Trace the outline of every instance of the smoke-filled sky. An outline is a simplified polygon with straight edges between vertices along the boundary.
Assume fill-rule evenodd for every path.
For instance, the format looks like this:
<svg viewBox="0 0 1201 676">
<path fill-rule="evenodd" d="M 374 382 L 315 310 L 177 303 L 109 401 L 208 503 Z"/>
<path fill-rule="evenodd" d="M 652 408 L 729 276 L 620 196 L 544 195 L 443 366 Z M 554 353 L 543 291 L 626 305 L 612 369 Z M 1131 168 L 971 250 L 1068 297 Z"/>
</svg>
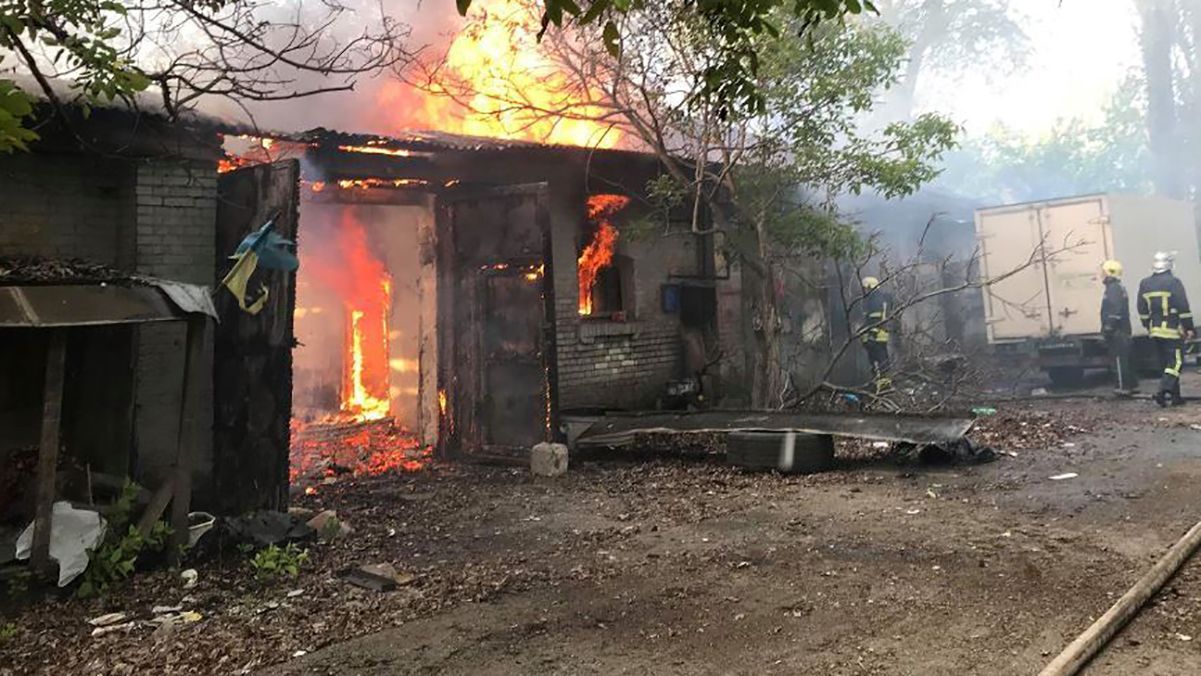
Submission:
<svg viewBox="0 0 1201 676">
<path fill-rule="evenodd" d="M 951 77 L 925 71 L 917 87 L 917 110 L 946 113 L 965 125 L 969 134 L 980 134 L 997 121 L 1029 135 L 1038 135 L 1058 119 L 1079 116 L 1091 121 L 1099 121 L 1101 110 L 1127 72 L 1139 63 L 1135 0 L 1010 0 L 1012 16 L 1023 26 L 1033 48 L 1026 68 L 1007 75 L 991 76 L 995 69 L 989 63 L 966 64 L 961 74 Z M 384 133 L 404 124 L 406 103 L 385 103 L 378 97 L 381 79 L 364 79 L 354 93 L 330 95 L 298 106 L 297 102 L 257 107 L 267 128 L 295 129 L 321 125 Z M 389 0 L 382 5 L 394 15 L 413 26 L 412 47 L 446 42 L 447 37 L 463 25 L 452 0 Z M 381 5 L 367 2 L 376 13 Z"/>
<path fill-rule="evenodd" d="M 965 124 L 969 133 L 980 133 L 996 121 L 1030 134 L 1036 134 L 1052 125 L 1056 119 L 1080 116 L 1093 121 L 1099 121 L 1100 111 L 1126 73 L 1140 61 L 1134 0 L 1011 0 L 1012 14 L 1024 27 L 1033 48 L 1028 68 L 1008 76 L 990 81 L 986 76 L 987 68 L 973 71 L 955 80 L 924 75 L 917 92 L 919 109 L 946 112 Z"/>
</svg>

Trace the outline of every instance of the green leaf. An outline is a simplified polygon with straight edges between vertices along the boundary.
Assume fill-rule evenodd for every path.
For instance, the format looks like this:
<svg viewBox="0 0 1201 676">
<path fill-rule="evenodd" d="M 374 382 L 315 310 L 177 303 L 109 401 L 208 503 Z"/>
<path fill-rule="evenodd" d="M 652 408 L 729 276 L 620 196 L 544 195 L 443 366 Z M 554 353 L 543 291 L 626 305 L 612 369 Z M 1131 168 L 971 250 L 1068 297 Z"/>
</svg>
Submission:
<svg viewBox="0 0 1201 676">
<path fill-rule="evenodd" d="M 587 25 L 593 22 L 601 16 L 610 6 L 610 0 L 593 0 L 587 12 L 580 17 L 578 21 L 580 25 Z"/>
<path fill-rule="evenodd" d="M 602 36 L 604 43 L 606 49 L 611 56 L 616 57 L 620 55 L 620 35 L 616 24 L 612 21 L 607 21 L 604 27 Z"/>
</svg>

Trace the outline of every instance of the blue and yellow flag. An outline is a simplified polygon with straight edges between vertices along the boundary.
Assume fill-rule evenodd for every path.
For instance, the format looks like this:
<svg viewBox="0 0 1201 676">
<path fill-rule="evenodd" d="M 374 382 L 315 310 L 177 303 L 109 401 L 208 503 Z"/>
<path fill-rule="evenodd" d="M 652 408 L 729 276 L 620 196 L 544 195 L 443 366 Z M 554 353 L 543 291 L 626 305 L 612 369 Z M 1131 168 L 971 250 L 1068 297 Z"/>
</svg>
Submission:
<svg viewBox="0 0 1201 676">
<path fill-rule="evenodd" d="M 284 239 L 272 231 L 276 218 L 271 218 L 261 228 L 245 237 L 230 258 L 236 262 L 221 282 L 235 297 L 241 309 L 251 314 L 256 314 L 261 311 L 269 296 L 267 286 L 261 283 L 258 297 L 252 301 L 247 301 L 247 289 L 252 275 L 260 265 L 265 269 L 292 271 L 298 267 L 298 259 L 284 247 L 295 244 L 290 240 Z"/>
</svg>

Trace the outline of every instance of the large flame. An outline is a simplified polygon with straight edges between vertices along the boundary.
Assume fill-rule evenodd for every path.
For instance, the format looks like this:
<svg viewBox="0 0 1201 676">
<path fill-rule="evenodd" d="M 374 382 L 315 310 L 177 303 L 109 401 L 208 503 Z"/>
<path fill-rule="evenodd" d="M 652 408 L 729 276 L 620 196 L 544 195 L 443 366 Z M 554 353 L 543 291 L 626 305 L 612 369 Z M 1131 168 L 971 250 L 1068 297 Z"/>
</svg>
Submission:
<svg viewBox="0 0 1201 676">
<path fill-rule="evenodd" d="M 467 26 L 457 34 L 446 53 L 445 60 L 422 87 L 429 90 L 416 95 L 405 85 L 396 81 L 381 88 L 380 107 L 395 113 L 391 123 L 400 128 L 430 128 L 463 134 L 569 145 L 608 148 L 618 145 L 622 133 L 603 120 L 606 110 L 595 103 L 601 99 L 595 91 L 581 90 L 539 43 L 540 14 L 528 0 L 477 0 L 472 3 Z"/>
<path fill-rule="evenodd" d="M 609 194 L 595 194 L 587 199 L 587 216 L 589 221 L 595 228 L 593 239 L 587 244 L 578 259 L 578 284 L 579 290 L 578 311 L 581 316 L 591 315 L 593 311 L 593 289 L 600 271 L 611 265 L 618 236 L 618 230 L 610 223 L 611 216 L 626 206 L 630 200 L 627 196 Z"/>
<path fill-rule="evenodd" d="M 342 210 L 333 249 L 309 254 L 301 247 L 301 263 L 307 274 L 334 291 L 344 305 L 345 331 L 340 409 L 344 416 L 357 420 L 377 420 L 390 415 L 388 391 L 389 384 L 388 315 L 391 305 L 391 280 L 383 264 L 371 250 L 363 224 L 356 219 L 352 210 Z"/>
</svg>

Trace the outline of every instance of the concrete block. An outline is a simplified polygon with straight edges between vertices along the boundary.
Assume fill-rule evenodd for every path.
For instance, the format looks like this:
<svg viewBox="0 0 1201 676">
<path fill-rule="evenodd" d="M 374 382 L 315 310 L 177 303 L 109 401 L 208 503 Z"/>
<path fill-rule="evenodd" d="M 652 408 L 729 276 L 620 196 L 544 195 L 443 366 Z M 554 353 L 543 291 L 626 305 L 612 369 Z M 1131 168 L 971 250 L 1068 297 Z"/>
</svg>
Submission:
<svg viewBox="0 0 1201 676">
<path fill-rule="evenodd" d="M 537 476 L 555 477 L 566 473 L 568 466 L 568 448 L 562 444 L 542 442 L 536 445 L 531 449 L 530 460 L 530 467 L 531 473 Z"/>
</svg>

